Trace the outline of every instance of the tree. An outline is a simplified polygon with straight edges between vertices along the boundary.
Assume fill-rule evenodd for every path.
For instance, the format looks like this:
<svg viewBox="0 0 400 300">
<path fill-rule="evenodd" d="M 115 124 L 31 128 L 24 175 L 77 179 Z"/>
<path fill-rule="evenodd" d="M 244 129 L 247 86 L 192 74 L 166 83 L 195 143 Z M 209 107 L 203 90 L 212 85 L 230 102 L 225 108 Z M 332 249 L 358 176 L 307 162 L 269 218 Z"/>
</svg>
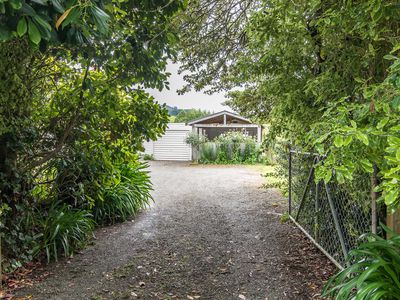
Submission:
<svg viewBox="0 0 400 300">
<path fill-rule="evenodd" d="M 176 123 L 187 123 L 196 119 L 206 116 L 210 114 L 210 112 L 205 110 L 204 111 L 200 109 L 186 109 L 184 110 L 180 110 L 174 121 Z"/>
<path fill-rule="evenodd" d="M 399 186 L 391 176 L 397 172 L 395 160 L 387 155 L 387 151 L 393 151 L 399 135 L 397 128 L 398 117 L 397 58 L 399 47 L 396 29 L 400 20 L 396 1 L 363 1 L 357 2 L 272 0 L 262 2 L 259 9 L 250 12 L 246 25 L 240 27 L 245 31 L 246 43 L 224 67 L 226 71 L 215 75 L 219 77 L 212 81 L 221 88 L 242 85 L 243 89 L 230 92 L 227 104 L 244 116 L 257 118 L 270 125 L 271 137 L 284 137 L 297 147 L 316 150 L 327 157 L 316 174 L 327 181 L 334 180 L 341 182 L 352 179 L 355 172 L 370 172 L 372 177 L 376 177 L 386 203 L 393 208 L 399 205 Z M 193 67 L 194 76 L 198 76 L 207 81 L 208 77 Z M 203 63 L 204 56 L 200 53 L 197 62 Z M 197 53 L 194 49 L 190 54 L 196 57 Z M 224 20 L 213 20 L 222 25 Z M 212 46 L 209 51 L 217 51 Z"/>
<path fill-rule="evenodd" d="M 184 93 L 191 89 L 200 90 L 205 89 L 207 93 L 212 93 L 225 89 L 234 87 L 236 85 L 226 79 L 236 75 L 231 73 L 230 65 L 235 63 L 238 57 L 245 48 L 247 37 L 245 29 L 249 17 L 251 13 L 260 7 L 260 2 L 252 0 L 196 0 L 190 2 L 190 4 L 179 21 L 180 32 L 179 53 L 179 60 L 181 64 L 180 72 L 185 72 L 184 80 L 188 83 L 179 92 Z"/>
<path fill-rule="evenodd" d="M 102 198 L 101 188 L 111 188 L 117 179 L 124 181 L 122 167 L 137 162 L 137 150 L 141 149 L 143 140 L 157 138 L 165 130 L 168 118 L 166 109 L 145 92 L 145 88 L 164 89 L 168 84 L 165 69 L 168 59 L 175 57 L 176 33 L 170 23 L 185 6 L 184 1 L 62 1 L 37 1 L 5 0 L 0 3 L 0 105 L 0 236 L 4 237 L 8 256 L 21 259 L 29 259 L 33 248 L 34 238 L 40 231 L 37 223 L 33 224 L 31 216 L 40 213 L 44 215 L 59 204 L 68 205 L 68 209 L 91 210 Z"/>
</svg>

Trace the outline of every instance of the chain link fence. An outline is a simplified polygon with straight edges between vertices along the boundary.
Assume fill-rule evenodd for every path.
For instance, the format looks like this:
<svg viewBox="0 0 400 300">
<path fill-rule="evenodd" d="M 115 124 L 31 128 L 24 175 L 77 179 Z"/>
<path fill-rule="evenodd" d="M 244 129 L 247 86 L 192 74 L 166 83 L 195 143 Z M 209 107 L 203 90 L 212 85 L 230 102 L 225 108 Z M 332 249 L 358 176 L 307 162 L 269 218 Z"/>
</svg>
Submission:
<svg viewBox="0 0 400 300">
<path fill-rule="evenodd" d="M 289 150 L 289 213 L 291 218 L 302 230 L 338 267 L 344 267 L 348 251 L 356 247 L 360 236 L 371 231 L 371 201 L 370 197 L 371 185 L 369 174 L 355 174 L 355 180 L 344 184 L 316 182 L 314 175 L 314 166 L 323 159 L 318 155 Z"/>
</svg>

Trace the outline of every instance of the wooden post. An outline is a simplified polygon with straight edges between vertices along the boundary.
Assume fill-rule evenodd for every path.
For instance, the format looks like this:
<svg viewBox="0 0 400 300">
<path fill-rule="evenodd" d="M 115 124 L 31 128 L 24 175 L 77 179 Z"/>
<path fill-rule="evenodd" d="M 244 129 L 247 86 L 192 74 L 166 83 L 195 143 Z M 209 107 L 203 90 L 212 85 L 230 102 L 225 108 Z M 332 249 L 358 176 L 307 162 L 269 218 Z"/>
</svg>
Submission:
<svg viewBox="0 0 400 300">
<path fill-rule="evenodd" d="M 387 213 L 386 225 L 396 233 L 400 234 L 400 209 L 398 209 L 393 213 L 390 213 L 388 210 Z"/>
<path fill-rule="evenodd" d="M 376 164 L 374 164 L 373 167 L 373 173 L 371 176 L 371 232 L 374 234 L 378 233 L 377 232 L 377 222 L 378 224 L 377 217 L 377 204 L 378 194 L 379 193 L 375 192 L 375 189 L 378 185 L 378 181 L 377 176 L 378 170 Z"/>
<path fill-rule="evenodd" d="M 260 143 L 262 142 L 262 128 L 260 124 L 257 128 L 257 142 Z"/>
</svg>

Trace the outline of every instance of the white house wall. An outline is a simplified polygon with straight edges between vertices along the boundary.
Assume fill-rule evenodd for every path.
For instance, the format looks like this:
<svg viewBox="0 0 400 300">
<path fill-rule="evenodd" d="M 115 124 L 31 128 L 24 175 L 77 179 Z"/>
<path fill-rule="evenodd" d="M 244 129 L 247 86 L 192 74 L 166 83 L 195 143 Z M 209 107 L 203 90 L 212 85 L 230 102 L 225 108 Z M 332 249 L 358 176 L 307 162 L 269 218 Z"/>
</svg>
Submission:
<svg viewBox="0 0 400 300">
<path fill-rule="evenodd" d="M 153 155 L 155 160 L 185 161 L 190 161 L 192 158 L 192 150 L 190 145 L 186 144 L 185 140 L 187 136 L 192 130 L 192 126 L 187 126 L 183 123 L 169 123 L 166 131 L 164 135 L 158 139 L 159 140 L 144 143 L 145 153 Z"/>
</svg>

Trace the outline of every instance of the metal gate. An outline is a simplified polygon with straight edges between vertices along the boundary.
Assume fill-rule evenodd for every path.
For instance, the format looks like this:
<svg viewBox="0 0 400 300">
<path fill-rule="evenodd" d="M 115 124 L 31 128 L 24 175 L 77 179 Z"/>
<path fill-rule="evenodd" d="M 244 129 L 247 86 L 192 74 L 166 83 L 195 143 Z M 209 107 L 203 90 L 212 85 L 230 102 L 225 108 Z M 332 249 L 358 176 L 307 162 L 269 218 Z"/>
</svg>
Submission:
<svg viewBox="0 0 400 300">
<path fill-rule="evenodd" d="M 371 205 L 370 197 L 371 183 L 368 174 L 356 174 L 356 180 L 340 185 L 334 182 L 327 184 L 322 181 L 316 182 L 314 174 L 315 167 L 323 158 L 315 154 L 289 150 L 289 214 L 291 219 L 340 269 L 345 265 L 347 253 L 358 245 L 360 235 L 370 232 L 371 216 Z"/>
</svg>

